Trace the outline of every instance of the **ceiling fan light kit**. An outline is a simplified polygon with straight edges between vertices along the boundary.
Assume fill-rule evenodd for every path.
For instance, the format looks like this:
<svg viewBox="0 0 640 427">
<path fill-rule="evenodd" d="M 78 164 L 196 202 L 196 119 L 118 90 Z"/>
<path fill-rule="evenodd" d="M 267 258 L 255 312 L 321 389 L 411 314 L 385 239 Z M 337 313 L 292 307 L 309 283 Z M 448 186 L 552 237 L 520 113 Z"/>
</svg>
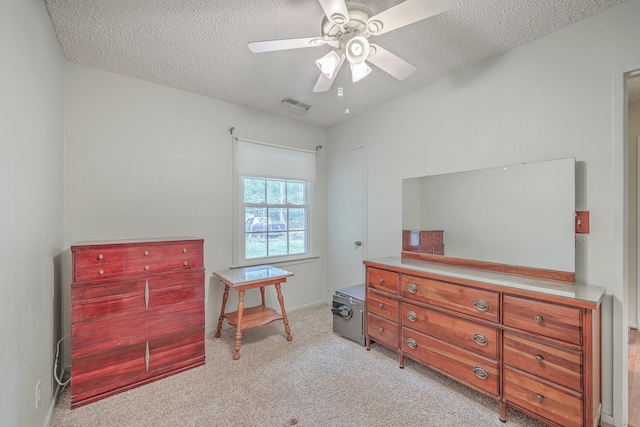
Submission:
<svg viewBox="0 0 640 427">
<path fill-rule="evenodd" d="M 316 64 L 324 76 L 325 76 L 329 79 L 332 79 L 334 74 L 337 70 L 338 65 L 339 65 L 341 60 L 340 55 L 333 50 L 320 59 L 316 60 Z"/>
<path fill-rule="evenodd" d="M 350 68 L 352 75 L 352 80 L 354 83 L 360 81 L 371 73 L 372 69 L 364 62 L 358 64 L 350 63 Z"/>
<path fill-rule="evenodd" d="M 368 40 L 369 36 L 382 34 L 444 12 L 456 6 L 458 0 L 407 0 L 375 15 L 363 4 L 341 0 L 318 0 L 325 14 L 321 25 L 322 37 L 317 37 L 251 42 L 248 45 L 250 50 L 255 53 L 310 47 L 316 47 L 327 44 L 333 49 L 315 62 L 321 73 L 313 89 L 314 92 L 325 92 L 329 90 L 345 59 L 349 62 L 353 82 L 357 82 L 370 74 L 372 70 L 365 62 L 369 62 L 399 80 L 405 79 L 415 71 L 415 67 L 406 61 L 377 45 L 370 44 Z"/>
<path fill-rule="evenodd" d="M 365 37 L 361 36 L 355 36 L 348 41 L 346 45 L 346 56 L 348 61 L 352 64 L 358 64 L 363 63 L 367 59 L 369 55 L 370 49 L 369 43 Z"/>
</svg>

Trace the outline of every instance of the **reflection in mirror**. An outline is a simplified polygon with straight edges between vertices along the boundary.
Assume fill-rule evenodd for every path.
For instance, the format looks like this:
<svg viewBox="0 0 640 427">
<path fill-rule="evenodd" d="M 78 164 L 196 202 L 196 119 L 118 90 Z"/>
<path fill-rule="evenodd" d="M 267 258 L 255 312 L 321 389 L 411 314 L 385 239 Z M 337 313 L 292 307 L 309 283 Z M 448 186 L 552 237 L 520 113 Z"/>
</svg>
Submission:
<svg viewBox="0 0 640 427">
<path fill-rule="evenodd" d="M 575 158 L 565 159 L 414 178 L 403 179 L 402 210 L 403 250 L 444 255 L 451 257 L 536 268 L 575 272 Z"/>
</svg>

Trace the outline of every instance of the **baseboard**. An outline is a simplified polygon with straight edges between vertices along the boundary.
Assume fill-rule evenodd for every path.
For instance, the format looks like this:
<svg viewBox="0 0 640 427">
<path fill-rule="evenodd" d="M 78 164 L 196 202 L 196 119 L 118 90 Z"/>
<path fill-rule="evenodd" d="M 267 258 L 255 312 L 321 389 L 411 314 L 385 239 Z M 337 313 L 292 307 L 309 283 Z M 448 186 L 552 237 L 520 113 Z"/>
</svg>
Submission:
<svg viewBox="0 0 640 427">
<path fill-rule="evenodd" d="M 46 417 L 45 419 L 45 423 L 44 427 L 48 427 L 51 423 L 52 418 L 54 410 L 56 406 L 60 392 L 61 392 L 61 387 L 60 385 L 56 383 L 57 385 L 55 392 Z"/>
<path fill-rule="evenodd" d="M 614 422 L 613 417 L 607 414 L 602 413 L 601 416 L 601 421 L 602 421 L 612 426 L 614 425 Z"/>
<path fill-rule="evenodd" d="M 286 309 L 288 313 L 294 312 L 313 307 L 321 305 L 327 305 L 326 301 L 317 301 L 290 309 L 288 308 Z"/>
</svg>

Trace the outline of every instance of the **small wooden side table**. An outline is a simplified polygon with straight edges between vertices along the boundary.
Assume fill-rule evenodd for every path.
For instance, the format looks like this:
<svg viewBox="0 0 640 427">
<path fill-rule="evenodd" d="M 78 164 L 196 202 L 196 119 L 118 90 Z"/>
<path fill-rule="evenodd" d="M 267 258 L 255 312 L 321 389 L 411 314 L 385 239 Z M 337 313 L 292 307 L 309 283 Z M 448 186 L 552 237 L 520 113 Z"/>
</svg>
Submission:
<svg viewBox="0 0 640 427">
<path fill-rule="evenodd" d="M 224 317 L 227 319 L 228 324 L 236 327 L 234 354 L 233 359 L 238 361 L 241 343 L 242 331 L 248 329 L 265 325 L 274 321 L 282 319 L 283 321 L 288 342 L 293 339 L 291 335 L 284 304 L 284 300 L 281 290 L 281 283 L 285 282 L 287 277 L 294 276 L 291 272 L 268 265 L 261 265 L 214 272 L 215 276 L 224 283 L 225 287 L 219 320 L 215 337 L 219 339 Z M 266 306 L 265 301 L 265 286 L 275 285 L 282 314 L 278 314 L 275 310 Z M 245 290 L 260 287 L 262 302 L 260 306 L 245 308 L 244 303 Z M 234 288 L 239 293 L 237 312 L 224 313 L 228 296 L 229 288 Z"/>
</svg>

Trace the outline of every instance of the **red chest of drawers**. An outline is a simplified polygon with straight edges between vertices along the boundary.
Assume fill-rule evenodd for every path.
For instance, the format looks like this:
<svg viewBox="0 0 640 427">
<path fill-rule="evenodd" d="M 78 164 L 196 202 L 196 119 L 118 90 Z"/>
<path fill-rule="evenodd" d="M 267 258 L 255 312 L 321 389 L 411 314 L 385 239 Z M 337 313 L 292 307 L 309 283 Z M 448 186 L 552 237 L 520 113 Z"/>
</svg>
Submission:
<svg viewBox="0 0 640 427">
<path fill-rule="evenodd" d="M 71 395 L 71 407 L 75 408 L 133 388 L 205 364 L 204 338 L 204 286 L 203 239 L 176 238 L 159 240 L 132 240 L 113 242 L 85 242 L 72 245 L 71 324 Z"/>
</svg>

